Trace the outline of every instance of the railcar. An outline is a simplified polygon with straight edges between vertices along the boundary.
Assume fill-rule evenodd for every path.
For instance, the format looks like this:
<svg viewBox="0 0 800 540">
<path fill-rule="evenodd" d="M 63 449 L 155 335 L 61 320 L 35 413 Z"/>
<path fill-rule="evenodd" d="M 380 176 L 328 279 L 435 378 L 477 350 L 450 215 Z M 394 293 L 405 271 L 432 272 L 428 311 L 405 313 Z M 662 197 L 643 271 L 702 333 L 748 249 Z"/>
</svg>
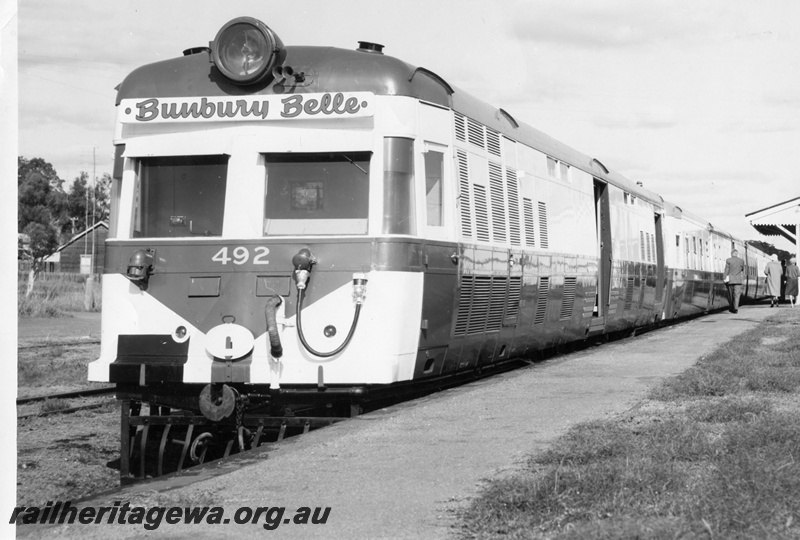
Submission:
<svg viewBox="0 0 800 540">
<path fill-rule="evenodd" d="M 137 68 L 118 87 L 110 229 L 104 271 L 101 357 L 89 365 L 89 380 L 116 383 L 122 406 L 121 474 L 125 477 L 164 473 L 170 452 L 176 454 L 174 469 L 206 458 L 205 452 L 225 454 L 258 445 L 266 430 L 307 429 L 312 423 L 356 413 L 363 402 L 396 390 L 470 374 L 564 344 L 638 328 L 727 306 L 721 266 L 734 245 L 746 256 L 753 275 L 744 296 L 755 297 L 762 254 L 587 156 L 460 90 L 438 74 L 384 54 L 382 45 L 361 41 L 355 50 L 287 45 L 262 21 L 244 16 L 224 24 L 208 47 L 189 48 L 182 56 Z M 143 458 L 153 445 L 159 460 Z"/>
</svg>

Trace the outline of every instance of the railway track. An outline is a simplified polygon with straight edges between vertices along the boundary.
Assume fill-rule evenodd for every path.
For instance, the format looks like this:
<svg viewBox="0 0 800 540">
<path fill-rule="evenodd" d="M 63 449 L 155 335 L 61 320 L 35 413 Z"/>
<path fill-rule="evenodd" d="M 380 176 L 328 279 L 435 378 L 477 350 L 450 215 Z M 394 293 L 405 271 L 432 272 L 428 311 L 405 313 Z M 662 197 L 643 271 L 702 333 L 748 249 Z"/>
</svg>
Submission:
<svg viewBox="0 0 800 540">
<path fill-rule="evenodd" d="M 103 397 L 113 395 L 116 391 L 116 387 L 104 387 L 102 388 L 95 388 L 62 393 L 51 394 L 21 398 L 16 401 L 18 407 L 29 405 L 39 402 L 44 403 L 51 400 L 71 400 L 84 398 Z M 18 420 L 34 417 L 46 416 L 60 414 L 68 414 L 80 411 L 104 407 L 107 403 L 106 399 L 102 401 L 67 407 L 63 407 L 52 409 L 40 409 L 39 411 L 20 414 L 17 415 Z"/>
<path fill-rule="evenodd" d="M 39 401 L 43 401 L 51 399 L 70 399 L 93 396 L 106 395 L 114 393 L 117 389 L 114 387 L 105 387 L 101 388 L 95 388 L 62 393 L 52 394 L 22 398 L 18 398 L 16 401 L 16 405 L 21 405 Z"/>
<path fill-rule="evenodd" d="M 123 485 L 161 476 L 213 461 L 218 463 L 239 456 L 243 456 L 263 445 L 279 443 L 287 439 L 302 436 L 312 431 L 330 426 L 376 410 L 394 406 L 469 382 L 476 382 L 530 364 L 530 361 L 515 360 L 493 365 L 484 372 L 474 372 L 456 377 L 448 377 L 398 389 L 394 392 L 366 400 L 352 409 L 350 416 L 325 416 L 325 410 L 313 408 L 300 412 L 295 416 L 272 416 L 267 414 L 249 413 L 237 419 L 237 426 L 228 425 L 221 433 L 234 433 L 212 449 L 212 445 L 218 425 L 201 415 L 188 413 L 178 414 L 173 410 L 162 416 L 153 413 L 154 407 L 150 406 L 151 415 L 141 416 L 142 402 L 129 398 L 123 390 L 117 397 L 122 400 L 123 433 L 128 432 L 131 437 L 123 438 L 119 461 L 120 479 Z"/>
<path fill-rule="evenodd" d="M 56 347 L 63 347 L 91 345 L 97 345 L 101 343 L 100 340 L 94 339 L 90 339 L 86 340 L 78 340 L 56 341 L 47 341 L 42 343 L 28 344 L 18 346 L 18 351 L 47 348 Z"/>
</svg>

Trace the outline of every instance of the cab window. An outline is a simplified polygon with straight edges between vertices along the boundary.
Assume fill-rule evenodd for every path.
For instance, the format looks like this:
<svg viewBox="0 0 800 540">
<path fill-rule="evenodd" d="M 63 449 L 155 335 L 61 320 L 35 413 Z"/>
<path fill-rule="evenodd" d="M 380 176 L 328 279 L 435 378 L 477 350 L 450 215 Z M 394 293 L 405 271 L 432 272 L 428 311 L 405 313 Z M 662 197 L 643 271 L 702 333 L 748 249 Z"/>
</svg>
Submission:
<svg viewBox="0 0 800 540">
<path fill-rule="evenodd" d="M 319 235 L 342 234 L 366 234 L 368 225 L 369 173 L 371 152 L 351 152 L 350 153 L 272 154 L 265 155 L 266 169 L 266 199 L 265 204 L 264 235 Z"/>
<path fill-rule="evenodd" d="M 220 236 L 222 232 L 226 187 L 228 156 L 181 156 L 141 158 L 138 162 L 137 184 L 135 190 L 133 236 L 160 238 L 167 237 Z"/>
</svg>

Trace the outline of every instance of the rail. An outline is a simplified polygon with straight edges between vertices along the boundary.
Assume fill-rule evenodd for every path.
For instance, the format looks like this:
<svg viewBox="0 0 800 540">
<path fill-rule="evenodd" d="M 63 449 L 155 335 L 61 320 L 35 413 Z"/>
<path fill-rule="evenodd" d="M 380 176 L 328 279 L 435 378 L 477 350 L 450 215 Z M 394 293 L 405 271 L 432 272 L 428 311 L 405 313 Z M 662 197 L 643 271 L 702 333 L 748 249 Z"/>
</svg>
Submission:
<svg viewBox="0 0 800 540">
<path fill-rule="evenodd" d="M 101 388 L 93 388 L 69 392 L 27 397 L 23 398 L 19 398 L 15 401 L 18 406 L 39 401 L 44 401 L 50 399 L 71 399 L 94 396 L 111 394 L 116 392 L 116 387 L 105 387 Z"/>
<path fill-rule="evenodd" d="M 97 345 L 101 343 L 99 339 L 91 339 L 89 340 L 75 340 L 56 342 L 48 342 L 18 346 L 18 350 L 23 350 L 43 348 L 51 347 L 70 346 Z"/>
</svg>

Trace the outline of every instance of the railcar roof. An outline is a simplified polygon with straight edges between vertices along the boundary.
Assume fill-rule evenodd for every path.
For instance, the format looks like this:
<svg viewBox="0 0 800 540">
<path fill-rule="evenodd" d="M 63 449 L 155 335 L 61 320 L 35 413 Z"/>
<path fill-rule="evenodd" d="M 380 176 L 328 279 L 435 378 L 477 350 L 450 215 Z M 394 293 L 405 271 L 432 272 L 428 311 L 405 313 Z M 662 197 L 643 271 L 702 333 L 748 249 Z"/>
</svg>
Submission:
<svg viewBox="0 0 800 540">
<path fill-rule="evenodd" d="M 195 53 L 143 66 L 130 73 L 118 87 L 117 104 L 125 98 L 182 97 L 294 94 L 298 93 L 367 91 L 380 95 L 395 95 L 412 97 L 450 108 L 503 134 L 509 138 L 530 146 L 621 188 L 660 207 L 664 201 L 659 195 L 640 186 L 618 173 L 609 169 L 599 161 L 562 143 L 540 131 L 515 119 L 506 111 L 494 107 L 453 86 L 436 74 L 424 68 L 412 66 L 396 58 L 380 53 L 331 47 L 287 46 L 284 64 L 307 74 L 307 82 L 293 87 L 276 86 L 271 79 L 259 84 L 243 87 L 232 83 L 223 76 L 211 62 L 206 48 L 195 49 Z"/>
</svg>

